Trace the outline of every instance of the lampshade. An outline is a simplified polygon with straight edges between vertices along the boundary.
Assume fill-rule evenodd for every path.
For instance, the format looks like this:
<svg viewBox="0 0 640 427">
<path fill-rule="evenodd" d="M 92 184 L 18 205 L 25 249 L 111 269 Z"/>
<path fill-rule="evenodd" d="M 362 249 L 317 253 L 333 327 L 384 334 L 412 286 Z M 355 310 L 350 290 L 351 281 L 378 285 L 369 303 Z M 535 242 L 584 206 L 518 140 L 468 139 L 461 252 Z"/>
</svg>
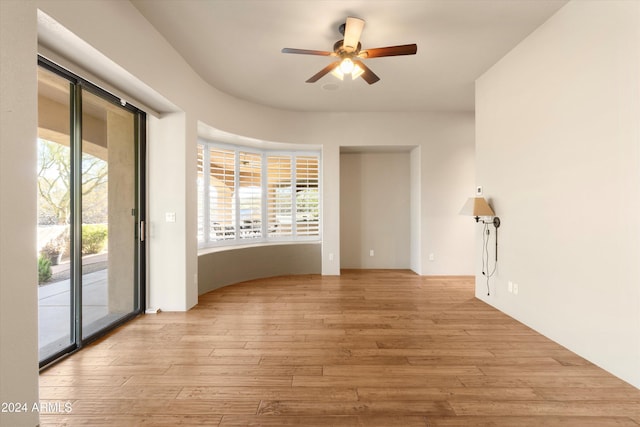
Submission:
<svg viewBox="0 0 640 427">
<path fill-rule="evenodd" d="M 344 74 L 340 69 L 340 67 L 337 67 L 333 69 L 334 70 L 330 73 L 339 79 L 342 80 L 344 79 Z"/>
<path fill-rule="evenodd" d="M 459 214 L 462 215 L 468 215 L 477 217 L 488 216 L 495 216 L 494 212 L 483 197 L 473 197 L 468 199 L 464 206 L 462 208 Z"/>
<path fill-rule="evenodd" d="M 343 74 L 349 74 L 353 71 L 355 63 L 349 58 L 344 58 L 341 62 L 339 67 Z"/>
<path fill-rule="evenodd" d="M 351 74 L 352 76 L 352 80 L 354 80 L 364 74 L 364 69 L 363 69 L 357 64 L 355 64 L 354 68 Z"/>
</svg>

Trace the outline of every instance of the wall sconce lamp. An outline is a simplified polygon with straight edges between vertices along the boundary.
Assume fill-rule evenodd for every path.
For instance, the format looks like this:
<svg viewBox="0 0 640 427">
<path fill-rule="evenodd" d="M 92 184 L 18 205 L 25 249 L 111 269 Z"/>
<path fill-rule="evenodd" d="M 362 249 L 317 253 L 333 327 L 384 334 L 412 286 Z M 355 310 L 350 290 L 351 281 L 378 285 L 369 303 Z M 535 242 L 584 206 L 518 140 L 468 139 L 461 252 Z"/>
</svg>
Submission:
<svg viewBox="0 0 640 427">
<path fill-rule="evenodd" d="M 480 222 L 480 217 L 493 217 L 492 221 L 488 222 L 485 220 L 481 221 L 485 224 L 493 224 L 496 229 L 500 227 L 500 221 L 499 217 L 495 216 L 494 212 L 487 202 L 483 197 L 470 197 L 460 211 L 460 215 L 469 215 L 475 217 L 476 222 Z"/>
<path fill-rule="evenodd" d="M 498 259 L 498 234 L 497 232 L 501 222 L 499 217 L 495 216 L 494 211 L 483 197 L 470 197 L 460 211 L 460 215 L 469 215 L 475 217 L 476 222 L 480 222 L 481 217 L 483 217 L 482 221 L 485 229 L 483 233 L 482 273 L 487 279 L 487 295 L 490 295 L 489 288 L 489 278 L 495 273 Z M 492 223 L 496 230 L 495 243 L 495 262 L 492 271 L 489 267 L 488 253 L 487 248 L 489 240 L 489 236 L 490 232 L 488 227 Z M 487 217 L 493 218 L 490 221 L 486 220 Z"/>
</svg>

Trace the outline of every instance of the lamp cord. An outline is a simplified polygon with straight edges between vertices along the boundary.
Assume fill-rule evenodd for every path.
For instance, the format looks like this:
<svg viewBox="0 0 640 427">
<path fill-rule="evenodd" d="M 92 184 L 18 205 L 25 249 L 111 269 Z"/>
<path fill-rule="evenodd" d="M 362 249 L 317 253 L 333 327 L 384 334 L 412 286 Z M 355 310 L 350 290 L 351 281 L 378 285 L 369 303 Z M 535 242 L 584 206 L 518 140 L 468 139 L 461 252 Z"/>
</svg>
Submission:
<svg viewBox="0 0 640 427">
<path fill-rule="evenodd" d="M 490 295 L 490 288 L 489 279 L 493 276 L 496 271 L 497 267 L 497 228 L 496 231 L 496 257 L 493 268 L 490 272 L 489 259 L 489 255 L 488 248 L 490 237 L 490 231 L 488 223 L 485 223 L 483 229 L 483 239 L 482 262 L 482 274 L 486 276 L 487 295 Z"/>
</svg>

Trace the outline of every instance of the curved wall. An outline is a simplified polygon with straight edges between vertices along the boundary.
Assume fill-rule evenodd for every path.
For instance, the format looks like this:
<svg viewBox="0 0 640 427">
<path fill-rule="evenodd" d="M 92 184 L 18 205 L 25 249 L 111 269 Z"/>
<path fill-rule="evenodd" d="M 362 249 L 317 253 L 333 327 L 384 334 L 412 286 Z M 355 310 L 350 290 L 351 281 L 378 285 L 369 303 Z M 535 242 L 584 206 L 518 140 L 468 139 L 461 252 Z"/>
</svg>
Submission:
<svg viewBox="0 0 640 427">
<path fill-rule="evenodd" d="M 318 241 L 313 243 L 275 244 L 267 245 L 224 249 L 198 255 L 198 294 L 200 295 L 224 286 L 254 279 L 286 275 L 309 274 L 321 274 L 321 245 Z"/>
</svg>

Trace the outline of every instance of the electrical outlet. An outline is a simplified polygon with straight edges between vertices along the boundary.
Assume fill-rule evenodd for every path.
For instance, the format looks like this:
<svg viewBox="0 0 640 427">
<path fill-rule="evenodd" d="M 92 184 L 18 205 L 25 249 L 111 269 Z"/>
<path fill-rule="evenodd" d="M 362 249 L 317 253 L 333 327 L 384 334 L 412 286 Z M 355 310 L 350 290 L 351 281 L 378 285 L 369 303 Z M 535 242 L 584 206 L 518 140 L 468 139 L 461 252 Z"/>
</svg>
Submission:
<svg viewBox="0 0 640 427">
<path fill-rule="evenodd" d="M 514 295 L 518 295 L 519 289 L 519 285 L 516 283 L 514 283 L 513 286 L 513 293 Z"/>
<path fill-rule="evenodd" d="M 369 253 L 370 257 L 373 257 L 374 255 L 374 250 L 372 249 L 371 248 Z"/>
<path fill-rule="evenodd" d="M 434 253 L 430 253 L 428 259 L 430 260 L 428 261 L 433 261 L 435 260 L 435 256 Z"/>
<path fill-rule="evenodd" d="M 176 221 L 176 213 L 174 212 L 166 212 L 165 215 L 165 221 L 168 223 L 175 223 Z"/>
<path fill-rule="evenodd" d="M 329 261 L 333 261 L 334 259 L 334 255 L 333 253 L 329 253 L 328 256 Z"/>
</svg>

